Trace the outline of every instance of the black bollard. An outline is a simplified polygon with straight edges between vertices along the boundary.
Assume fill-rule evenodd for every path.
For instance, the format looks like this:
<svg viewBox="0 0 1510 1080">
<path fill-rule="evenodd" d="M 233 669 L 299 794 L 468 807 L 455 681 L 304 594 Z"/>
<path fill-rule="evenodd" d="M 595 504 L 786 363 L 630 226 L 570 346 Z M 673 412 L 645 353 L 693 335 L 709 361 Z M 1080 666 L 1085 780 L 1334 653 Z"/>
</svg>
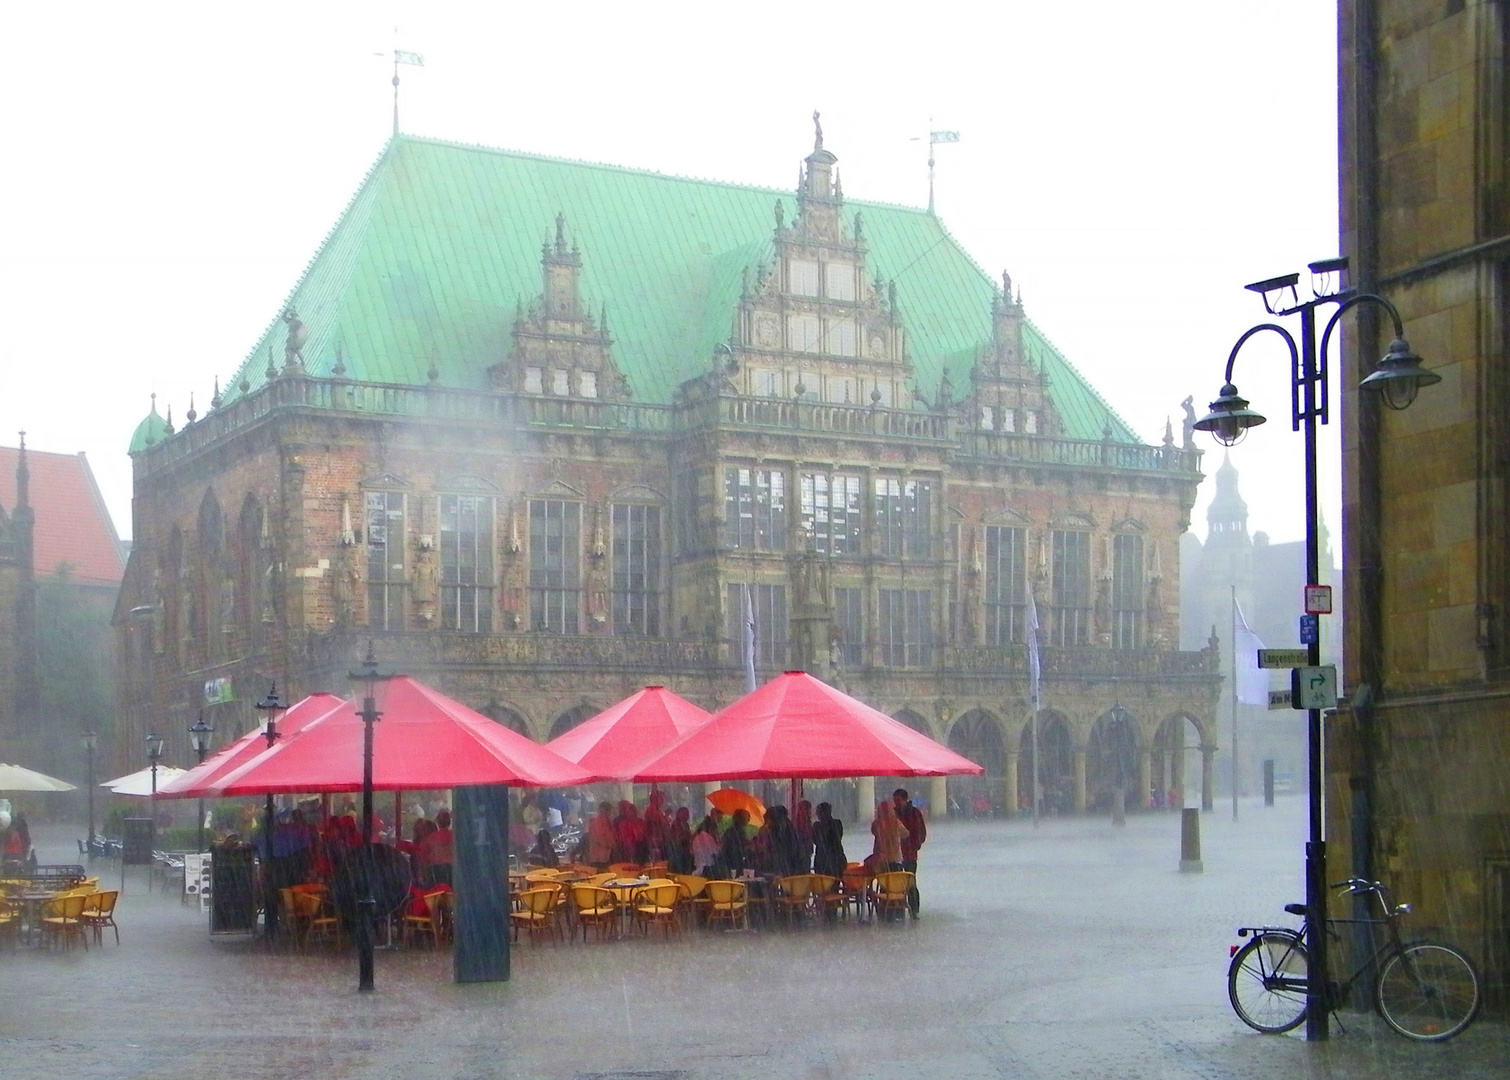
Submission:
<svg viewBox="0 0 1510 1080">
<path fill-rule="evenodd" d="M 1181 873 L 1203 872 L 1200 841 L 1200 811 L 1195 808 L 1184 808 L 1182 812 L 1181 825 L 1181 856 L 1179 869 Z"/>
</svg>

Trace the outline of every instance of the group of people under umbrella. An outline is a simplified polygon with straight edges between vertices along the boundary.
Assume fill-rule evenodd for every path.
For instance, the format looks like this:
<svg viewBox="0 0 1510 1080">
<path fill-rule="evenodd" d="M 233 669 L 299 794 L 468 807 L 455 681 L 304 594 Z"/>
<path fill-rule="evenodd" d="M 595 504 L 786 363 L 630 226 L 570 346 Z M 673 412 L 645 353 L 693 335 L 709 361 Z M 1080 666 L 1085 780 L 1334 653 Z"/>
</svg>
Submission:
<svg viewBox="0 0 1510 1080">
<path fill-rule="evenodd" d="M 556 789 L 608 782 L 672 785 L 734 780 L 791 780 L 798 821 L 788 819 L 782 807 L 765 827 L 780 870 L 802 863 L 801 844 L 817 864 L 844 858 L 826 803 L 809 822 L 806 805 L 795 797 L 801 780 L 883 776 L 979 775 L 983 768 L 916 731 L 805 673 L 788 671 L 713 715 L 661 687 L 646 687 L 547 744 L 540 745 L 413 678 L 399 675 L 381 684 L 380 721 L 372 724 L 371 792 L 413 792 L 496 786 Z M 354 793 L 364 790 L 364 703 L 316 692 L 285 710 L 274 738 L 255 730 L 157 789 L 157 799 L 196 798 Z M 709 859 L 689 870 L 721 863 L 723 872 L 742 870 L 749 826 L 743 811 L 720 821 L 710 814 L 687 842 L 688 857 Z M 903 863 L 908 826 L 894 814 L 892 800 L 881 802 L 874 831 L 886 846 L 882 868 Z M 602 824 L 589 822 L 582 854 L 589 863 L 602 862 Z"/>
</svg>

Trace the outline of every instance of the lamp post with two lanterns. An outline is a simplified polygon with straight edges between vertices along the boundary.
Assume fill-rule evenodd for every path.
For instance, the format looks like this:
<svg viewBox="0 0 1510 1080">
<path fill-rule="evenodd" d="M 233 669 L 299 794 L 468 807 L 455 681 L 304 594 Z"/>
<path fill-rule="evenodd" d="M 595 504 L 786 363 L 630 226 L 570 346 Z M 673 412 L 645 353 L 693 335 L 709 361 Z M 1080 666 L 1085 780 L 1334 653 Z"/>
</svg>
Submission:
<svg viewBox="0 0 1510 1080">
<path fill-rule="evenodd" d="M 1394 338 L 1374 371 L 1360 382 L 1358 389 L 1380 394 L 1386 406 L 1399 410 L 1412 404 L 1420 388 L 1439 382 L 1441 377 L 1424 367 L 1405 339 L 1402 319 L 1394 305 L 1383 296 L 1342 287 L 1342 277 L 1347 265 L 1346 257 L 1310 263 L 1312 298 L 1301 301 L 1297 289 L 1299 274 L 1290 274 L 1245 286 L 1263 296 L 1267 313 L 1279 317 L 1300 315 L 1300 343 L 1280 324 L 1266 321 L 1241 334 L 1228 356 L 1223 387 L 1209 414 L 1196 422 L 1195 429 L 1212 433 L 1224 446 L 1236 445 L 1250 429 L 1266 421 L 1241 397 L 1233 381 L 1234 364 L 1242 347 L 1259 333 L 1274 332 L 1284 340 L 1290 353 L 1292 429 L 1304 432 L 1306 528 L 1306 586 L 1320 585 L 1317 477 L 1317 425 L 1329 420 L 1328 342 L 1344 312 L 1364 304 L 1384 308 L 1393 322 Z M 1305 866 L 1307 920 L 1313 928 L 1326 926 L 1325 846 L 1322 813 L 1323 768 L 1320 708 L 1308 709 L 1309 829 Z M 1328 1037 L 1327 934 L 1319 931 L 1311 934 L 1306 1019 L 1308 1040 L 1324 1040 Z M 1326 304 L 1335 306 L 1317 344 L 1317 310 Z M 1319 632 L 1307 643 L 1309 667 L 1320 664 Z"/>
<path fill-rule="evenodd" d="M 94 825 L 95 819 L 95 786 L 96 782 L 94 757 L 98 735 L 93 731 L 87 731 L 79 738 L 86 753 L 87 769 L 88 836 L 87 847 L 90 856 L 94 855 L 96 840 Z"/>
<path fill-rule="evenodd" d="M 265 813 L 262 836 L 264 936 L 269 945 L 275 940 L 278 921 L 278 907 L 279 897 L 272 871 L 273 849 L 273 836 L 275 824 L 275 806 L 273 793 L 266 794 Z M 278 714 L 286 711 L 289 707 L 277 693 L 274 682 L 265 696 L 255 704 L 255 708 L 266 715 L 263 735 L 270 750 L 280 735 L 276 727 Z"/>
<path fill-rule="evenodd" d="M 195 723 L 188 728 L 192 746 L 196 754 L 198 763 L 203 765 L 210 743 L 210 737 L 215 729 L 207 724 L 201 711 Z M 199 799 L 198 804 L 198 828 L 197 851 L 204 852 L 204 830 L 205 808 L 204 799 Z"/>
</svg>

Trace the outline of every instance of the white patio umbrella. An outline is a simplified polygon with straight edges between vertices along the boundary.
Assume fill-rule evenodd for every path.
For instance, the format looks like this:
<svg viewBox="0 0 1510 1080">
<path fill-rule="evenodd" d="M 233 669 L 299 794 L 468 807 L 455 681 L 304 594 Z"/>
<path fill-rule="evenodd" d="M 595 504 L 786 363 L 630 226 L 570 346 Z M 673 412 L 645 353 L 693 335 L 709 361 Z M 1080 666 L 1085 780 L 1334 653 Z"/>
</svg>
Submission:
<svg viewBox="0 0 1510 1080">
<path fill-rule="evenodd" d="M 151 796 L 153 792 L 152 768 L 150 766 L 127 775 L 103 782 L 100 786 L 110 789 L 113 793 L 131 796 Z M 175 767 L 159 765 L 156 770 L 156 786 L 159 791 L 173 778 L 183 775 L 187 770 Z"/>
<path fill-rule="evenodd" d="M 74 790 L 76 786 L 67 782 L 21 766 L 0 763 L 0 792 L 68 791 Z"/>
</svg>

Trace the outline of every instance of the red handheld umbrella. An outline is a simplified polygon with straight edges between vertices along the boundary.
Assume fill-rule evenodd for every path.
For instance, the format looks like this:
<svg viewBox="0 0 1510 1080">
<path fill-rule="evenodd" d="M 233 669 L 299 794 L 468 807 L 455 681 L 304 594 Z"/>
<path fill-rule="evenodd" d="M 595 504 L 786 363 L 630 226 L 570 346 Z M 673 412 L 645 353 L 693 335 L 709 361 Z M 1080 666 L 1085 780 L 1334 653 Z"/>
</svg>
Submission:
<svg viewBox="0 0 1510 1080">
<path fill-rule="evenodd" d="M 262 730 L 258 728 L 222 748 L 186 773 L 160 785 L 157 792 L 157 798 L 212 798 L 219 796 L 213 784 L 267 750 L 267 743 Z M 280 739 L 292 736 L 308 724 L 332 712 L 343 704 L 342 699 L 333 694 L 321 692 L 310 695 L 291 706 L 278 717 L 277 728 Z"/>
<path fill-rule="evenodd" d="M 707 723 L 712 718 L 710 713 L 660 686 L 649 686 L 614 705 L 546 744 L 548 748 L 604 778 L 625 780 L 632 776 L 636 766 L 668 747 L 679 737 Z"/>
<path fill-rule="evenodd" d="M 884 714 L 802 672 L 787 672 L 718 712 L 708 723 L 684 736 L 664 752 L 636 769 L 633 780 L 648 783 L 694 782 L 727 779 L 813 779 L 830 777 L 980 775 L 984 768 Z"/>
<path fill-rule="evenodd" d="M 374 725 L 373 790 L 421 790 L 480 785 L 544 787 L 592 783 L 597 776 L 407 675 L 388 680 L 379 706 L 383 717 Z M 347 702 L 221 778 L 213 787 L 215 796 L 312 792 L 346 792 L 362 790 L 363 728 L 358 702 Z"/>
</svg>

